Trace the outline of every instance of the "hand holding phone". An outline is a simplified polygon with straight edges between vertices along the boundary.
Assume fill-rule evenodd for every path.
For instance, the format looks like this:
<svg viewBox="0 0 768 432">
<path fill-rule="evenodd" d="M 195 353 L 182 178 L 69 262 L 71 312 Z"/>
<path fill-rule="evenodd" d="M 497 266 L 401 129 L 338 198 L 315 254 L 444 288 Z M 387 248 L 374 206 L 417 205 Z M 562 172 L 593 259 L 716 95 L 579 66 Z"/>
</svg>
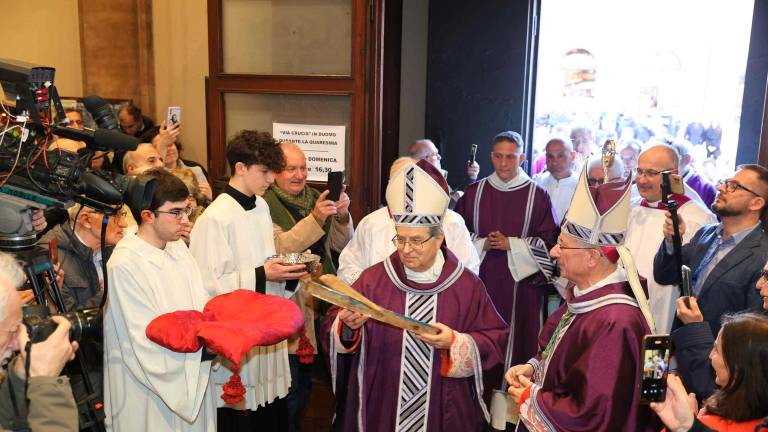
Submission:
<svg viewBox="0 0 768 432">
<path fill-rule="evenodd" d="M 168 107 L 167 120 L 166 118 L 167 124 L 166 122 L 168 128 L 171 128 L 177 124 L 181 122 L 181 107 L 177 106 Z"/>
<path fill-rule="evenodd" d="M 641 373 L 642 379 L 640 404 L 647 404 L 651 402 L 661 402 L 665 400 L 666 394 L 666 383 L 671 353 L 671 339 L 669 335 L 646 335 L 643 339 L 642 354 Z"/>
<path fill-rule="evenodd" d="M 341 196 L 342 189 L 344 177 L 344 171 L 334 171 L 328 173 L 327 180 L 327 184 L 329 192 L 327 199 L 335 202 L 339 200 Z"/>
</svg>

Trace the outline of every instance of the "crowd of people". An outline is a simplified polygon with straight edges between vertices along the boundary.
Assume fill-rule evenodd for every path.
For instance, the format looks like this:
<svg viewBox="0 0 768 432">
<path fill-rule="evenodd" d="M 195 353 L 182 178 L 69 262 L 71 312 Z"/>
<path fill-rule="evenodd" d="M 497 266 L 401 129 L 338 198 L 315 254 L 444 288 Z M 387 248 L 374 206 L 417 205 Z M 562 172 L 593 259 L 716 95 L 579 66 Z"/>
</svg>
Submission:
<svg viewBox="0 0 768 432">
<path fill-rule="evenodd" d="M 555 431 L 768 430 L 768 237 L 763 226 L 768 200 L 768 168 L 746 164 L 714 186 L 692 169 L 690 148 L 698 129 L 689 127 L 689 138 L 620 145 L 612 162 L 605 163 L 592 129 L 577 126 L 549 137 L 530 177 L 524 169 L 526 142 L 517 131 L 501 131 L 489 145 L 493 172 L 481 178 L 479 164 L 467 161 L 466 174 L 471 183 L 464 191 L 450 188 L 437 146 L 429 139 L 418 140 L 390 167 L 385 206 L 354 222 L 345 188 L 337 200 L 307 185 L 307 161 L 300 145 L 276 141 L 268 132 L 242 130 L 228 140 L 226 154 L 230 177 L 215 196 L 204 166 L 182 158 L 181 123 L 157 125 L 129 103 L 117 112 L 122 132 L 141 138 L 135 151 L 97 154 L 91 168 L 155 178 L 156 189 L 146 208 L 121 206 L 108 219 L 81 204 L 36 222 L 41 247 L 58 247 L 55 270 L 66 310 L 104 305 L 103 339 L 70 342 L 68 321 L 54 316 L 57 328 L 44 342 L 29 344 L 20 306 L 37 300 L 24 289 L 25 274 L 13 256 L 0 252 L 0 351 L 8 368 L 0 390 L 0 422 L 4 428 L 17 428 L 21 418 L 32 431 L 77 430 L 75 398 L 83 396 L 82 377 L 59 375 L 76 351 L 85 353 L 98 400 L 103 402 L 107 431 L 299 431 L 317 368 L 327 368 L 336 397 L 334 429 L 344 431 L 465 431 L 506 430 Z M 235 371 L 215 345 L 175 352 L 149 339 L 147 325 L 163 315 L 180 311 L 203 311 L 208 301 L 242 289 L 293 301 L 305 321 L 299 332 L 275 344 L 250 347 Z M 307 274 L 306 265 L 285 262 L 283 254 L 307 252 L 320 257 L 319 272 L 336 276 L 374 304 L 419 322 L 423 331 L 405 331 L 357 311 L 324 303 L 303 290 L 299 280 Z M 681 295 L 670 200 L 675 202 L 683 263 L 692 270 L 692 297 Z M 668 368 L 666 401 L 640 403 L 643 377 L 661 379 Z M 643 354 L 644 336 L 670 333 L 676 352 L 671 360 L 659 353 Z M 682 176 L 684 193 L 662 194 L 663 172 Z M 76 152 L 82 144 L 59 139 L 51 146 Z M 66 113 L 72 127 L 82 127 L 82 114 L 73 109 Z"/>
</svg>

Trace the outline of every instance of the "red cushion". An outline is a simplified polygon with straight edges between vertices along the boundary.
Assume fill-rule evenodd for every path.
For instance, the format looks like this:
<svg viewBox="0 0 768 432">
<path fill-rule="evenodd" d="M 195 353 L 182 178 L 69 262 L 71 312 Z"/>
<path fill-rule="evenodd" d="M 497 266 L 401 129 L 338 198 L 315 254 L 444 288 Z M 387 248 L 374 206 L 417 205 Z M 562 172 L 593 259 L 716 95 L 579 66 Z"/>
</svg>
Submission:
<svg viewBox="0 0 768 432">
<path fill-rule="evenodd" d="M 156 343 L 173 351 L 180 352 L 195 352 L 201 349 L 201 343 L 197 334 L 197 326 L 205 320 L 205 316 L 202 312 L 191 310 L 193 311 L 180 311 L 164 314 L 154 319 L 146 328 L 146 334 L 149 339 Z"/>
<path fill-rule="evenodd" d="M 201 348 L 200 339 L 211 350 L 225 357 L 232 362 L 232 370 L 238 370 L 240 361 L 245 353 L 256 346 L 273 345 L 297 333 L 304 323 L 304 319 L 300 310 L 294 302 L 277 296 L 260 294 L 252 291 L 240 289 L 231 293 L 220 295 L 210 300 L 206 305 L 203 312 L 195 311 L 179 311 L 162 315 L 153 320 L 146 329 L 147 337 L 158 344 L 177 352 L 195 352 Z"/>
<path fill-rule="evenodd" d="M 253 346 L 264 346 L 273 345 L 284 340 L 297 333 L 304 323 L 304 318 L 299 308 L 294 302 L 277 296 L 260 294 L 252 291 L 240 289 L 230 293 L 217 296 L 208 302 L 203 311 L 207 319 L 199 325 L 198 336 L 205 341 L 207 347 L 230 360 L 237 369 L 241 359 Z"/>
</svg>

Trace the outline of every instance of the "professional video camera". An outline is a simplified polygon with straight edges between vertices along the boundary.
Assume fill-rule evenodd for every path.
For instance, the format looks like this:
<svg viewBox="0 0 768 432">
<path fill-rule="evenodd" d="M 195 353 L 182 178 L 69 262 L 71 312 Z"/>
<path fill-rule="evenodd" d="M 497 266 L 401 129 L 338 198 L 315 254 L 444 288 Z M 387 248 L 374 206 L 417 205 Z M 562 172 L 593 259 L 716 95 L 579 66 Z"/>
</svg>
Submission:
<svg viewBox="0 0 768 432">
<path fill-rule="evenodd" d="M 54 81 L 55 68 L 39 67 L 7 60 L 0 60 L 0 82 L 6 97 L 15 99 L 15 107 L 8 108 L 4 103 L 0 115 L 0 203 L 0 249 L 13 250 L 27 248 L 35 243 L 36 237 L 31 224 L 31 208 L 66 207 L 75 201 L 106 214 L 113 214 L 124 203 L 135 208 L 144 208 L 149 205 L 154 189 L 154 180 L 145 176 L 124 177 L 101 171 L 93 171 L 88 168 L 95 151 L 134 150 L 138 144 L 137 139 L 117 131 L 117 122 L 110 105 L 97 96 L 89 96 L 84 103 L 101 128 L 80 130 L 69 127 Z M 47 148 L 54 140 L 54 135 L 86 143 L 86 148 L 77 153 Z"/>
<path fill-rule="evenodd" d="M 24 320 L 33 343 L 45 340 L 57 326 L 50 318 L 48 308 L 52 303 L 72 324 L 70 340 L 100 341 L 101 310 L 107 297 L 108 281 L 105 261 L 103 262 L 104 292 L 101 307 L 68 312 L 57 284 L 53 264 L 46 251 L 35 246 L 36 234 L 31 223 L 32 209 L 65 208 L 76 202 L 105 214 L 102 223 L 102 251 L 108 217 L 116 213 L 124 203 L 135 209 L 148 208 L 157 183 L 151 176 L 121 176 L 89 169 L 95 151 L 134 150 L 138 144 L 137 139 L 117 131 L 117 121 L 111 106 L 97 96 L 90 96 L 83 102 L 100 128 L 82 130 L 70 128 L 54 83 L 55 68 L 38 67 L 13 61 L 0 60 L 0 81 L 5 97 L 15 103 L 8 104 L 0 99 L 0 223 L 0 250 L 12 251 L 23 263 L 38 304 L 25 307 Z M 85 388 L 85 397 L 78 398 L 81 430 L 104 431 L 103 413 L 92 384 L 83 351 L 78 349 L 76 363 Z M 86 147 L 75 153 L 55 148 L 47 149 L 57 136 L 86 143 Z"/>
</svg>

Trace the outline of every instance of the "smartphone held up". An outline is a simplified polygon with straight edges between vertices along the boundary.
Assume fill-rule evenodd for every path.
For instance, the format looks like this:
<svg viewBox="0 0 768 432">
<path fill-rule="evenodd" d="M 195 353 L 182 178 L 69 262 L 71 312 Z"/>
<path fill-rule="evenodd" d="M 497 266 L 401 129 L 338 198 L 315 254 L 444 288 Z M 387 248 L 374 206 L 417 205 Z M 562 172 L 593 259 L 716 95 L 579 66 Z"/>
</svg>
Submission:
<svg viewBox="0 0 768 432">
<path fill-rule="evenodd" d="M 666 382 L 671 354 L 671 339 L 669 335 L 648 335 L 643 338 L 643 343 L 641 371 L 642 376 L 641 393 L 641 397 L 640 402 L 644 404 L 652 402 L 664 402 L 666 395 Z"/>
</svg>

